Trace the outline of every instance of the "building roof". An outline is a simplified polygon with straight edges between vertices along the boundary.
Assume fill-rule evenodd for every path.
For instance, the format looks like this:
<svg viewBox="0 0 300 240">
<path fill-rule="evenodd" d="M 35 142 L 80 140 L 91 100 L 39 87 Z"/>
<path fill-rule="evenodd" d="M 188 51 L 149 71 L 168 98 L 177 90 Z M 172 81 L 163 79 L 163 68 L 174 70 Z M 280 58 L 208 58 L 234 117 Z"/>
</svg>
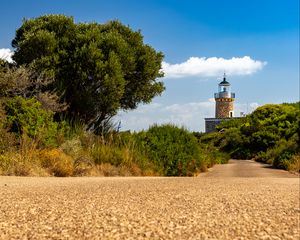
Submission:
<svg viewBox="0 0 300 240">
<path fill-rule="evenodd" d="M 221 85 L 230 85 L 230 83 L 226 81 L 225 77 L 222 82 L 218 83 Z"/>
<path fill-rule="evenodd" d="M 219 85 L 230 85 L 230 84 L 226 79 L 226 77 L 224 77 L 222 82 L 219 83 Z"/>
</svg>

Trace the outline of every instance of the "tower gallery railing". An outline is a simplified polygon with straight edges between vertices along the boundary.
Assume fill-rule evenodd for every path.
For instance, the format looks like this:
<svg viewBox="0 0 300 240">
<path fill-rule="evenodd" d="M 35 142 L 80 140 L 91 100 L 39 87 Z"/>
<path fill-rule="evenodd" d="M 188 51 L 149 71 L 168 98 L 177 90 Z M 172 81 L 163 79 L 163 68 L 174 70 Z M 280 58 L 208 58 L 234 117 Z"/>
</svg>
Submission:
<svg viewBox="0 0 300 240">
<path fill-rule="evenodd" d="M 214 96 L 216 98 L 235 98 L 235 93 L 223 92 L 219 92 L 221 93 L 215 93 Z"/>
</svg>

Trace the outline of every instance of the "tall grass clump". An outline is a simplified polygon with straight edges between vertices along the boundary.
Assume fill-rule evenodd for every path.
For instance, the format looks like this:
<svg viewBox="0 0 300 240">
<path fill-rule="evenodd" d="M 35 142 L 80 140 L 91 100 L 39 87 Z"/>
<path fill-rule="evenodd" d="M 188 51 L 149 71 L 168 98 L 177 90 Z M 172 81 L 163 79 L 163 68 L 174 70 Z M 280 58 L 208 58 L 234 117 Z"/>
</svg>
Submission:
<svg viewBox="0 0 300 240">
<path fill-rule="evenodd" d="M 88 148 L 88 150 L 94 161 L 96 165 L 102 165 L 106 166 L 109 164 L 115 166 L 119 169 L 120 175 L 131 175 L 135 176 L 144 175 L 156 175 L 154 168 L 145 154 L 138 150 L 136 140 L 131 133 L 126 132 L 120 133 L 113 132 L 105 136 L 95 136 L 94 144 Z"/>
</svg>

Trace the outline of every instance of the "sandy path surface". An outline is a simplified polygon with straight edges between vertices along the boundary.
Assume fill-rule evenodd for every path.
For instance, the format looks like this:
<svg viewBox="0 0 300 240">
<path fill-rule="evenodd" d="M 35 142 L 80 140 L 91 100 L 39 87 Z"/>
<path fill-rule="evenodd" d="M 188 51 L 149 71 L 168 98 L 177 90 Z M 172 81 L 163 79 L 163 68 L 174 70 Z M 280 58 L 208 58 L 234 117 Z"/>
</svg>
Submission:
<svg viewBox="0 0 300 240">
<path fill-rule="evenodd" d="M 162 178 L 152 177 L 138 178 L 134 177 L 110 178 L 44 178 L 0 177 L 0 239 L 295 239 L 299 240 L 299 219 L 300 215 L 299 196 L 299 177 L 286 172 L 269 168 L 264 165 L 250 161 L 230 161 L 228 165 L 216 166 L 199 177 L 189 178 Z"/>
</svg>

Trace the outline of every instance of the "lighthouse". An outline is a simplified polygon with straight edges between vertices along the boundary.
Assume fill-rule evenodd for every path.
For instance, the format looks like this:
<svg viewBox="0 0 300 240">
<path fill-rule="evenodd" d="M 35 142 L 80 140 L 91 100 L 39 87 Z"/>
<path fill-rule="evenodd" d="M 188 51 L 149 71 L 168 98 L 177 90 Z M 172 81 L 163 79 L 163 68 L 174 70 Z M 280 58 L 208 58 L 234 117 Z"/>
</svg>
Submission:
<svg viewBox="0 0 300 240">
<path fill-rule="evenodd" d="M 224 73 L 223 81 L 218 84 L 218 92 L 214 94 L 215 102 L 216 102 L 215 111 L 215 118 L 221 118 L 219 119 L 226 118 L 230 118 L 234 117 L 234 107 L 235 93 L 232 93 L 230 84 L 226 79 L 226 74 Z"/>
<path fill-rule="evenodd" d="M 223 79 L 218 85 L 218 92 L 214 93 L 215 105 L 215 117 L 213 118 L 205 118 L 205 131 L 207 132 L 211 132 L 216 131 L 216 126 L 223 121 L 229 120 L 230 119 L 234 117 L 234 107 L 235 93 L 231 92 L 231 86 L 229 82 L 228 82 L 226 78 L 226 74 L 224 73 Z"/>
</svg>

